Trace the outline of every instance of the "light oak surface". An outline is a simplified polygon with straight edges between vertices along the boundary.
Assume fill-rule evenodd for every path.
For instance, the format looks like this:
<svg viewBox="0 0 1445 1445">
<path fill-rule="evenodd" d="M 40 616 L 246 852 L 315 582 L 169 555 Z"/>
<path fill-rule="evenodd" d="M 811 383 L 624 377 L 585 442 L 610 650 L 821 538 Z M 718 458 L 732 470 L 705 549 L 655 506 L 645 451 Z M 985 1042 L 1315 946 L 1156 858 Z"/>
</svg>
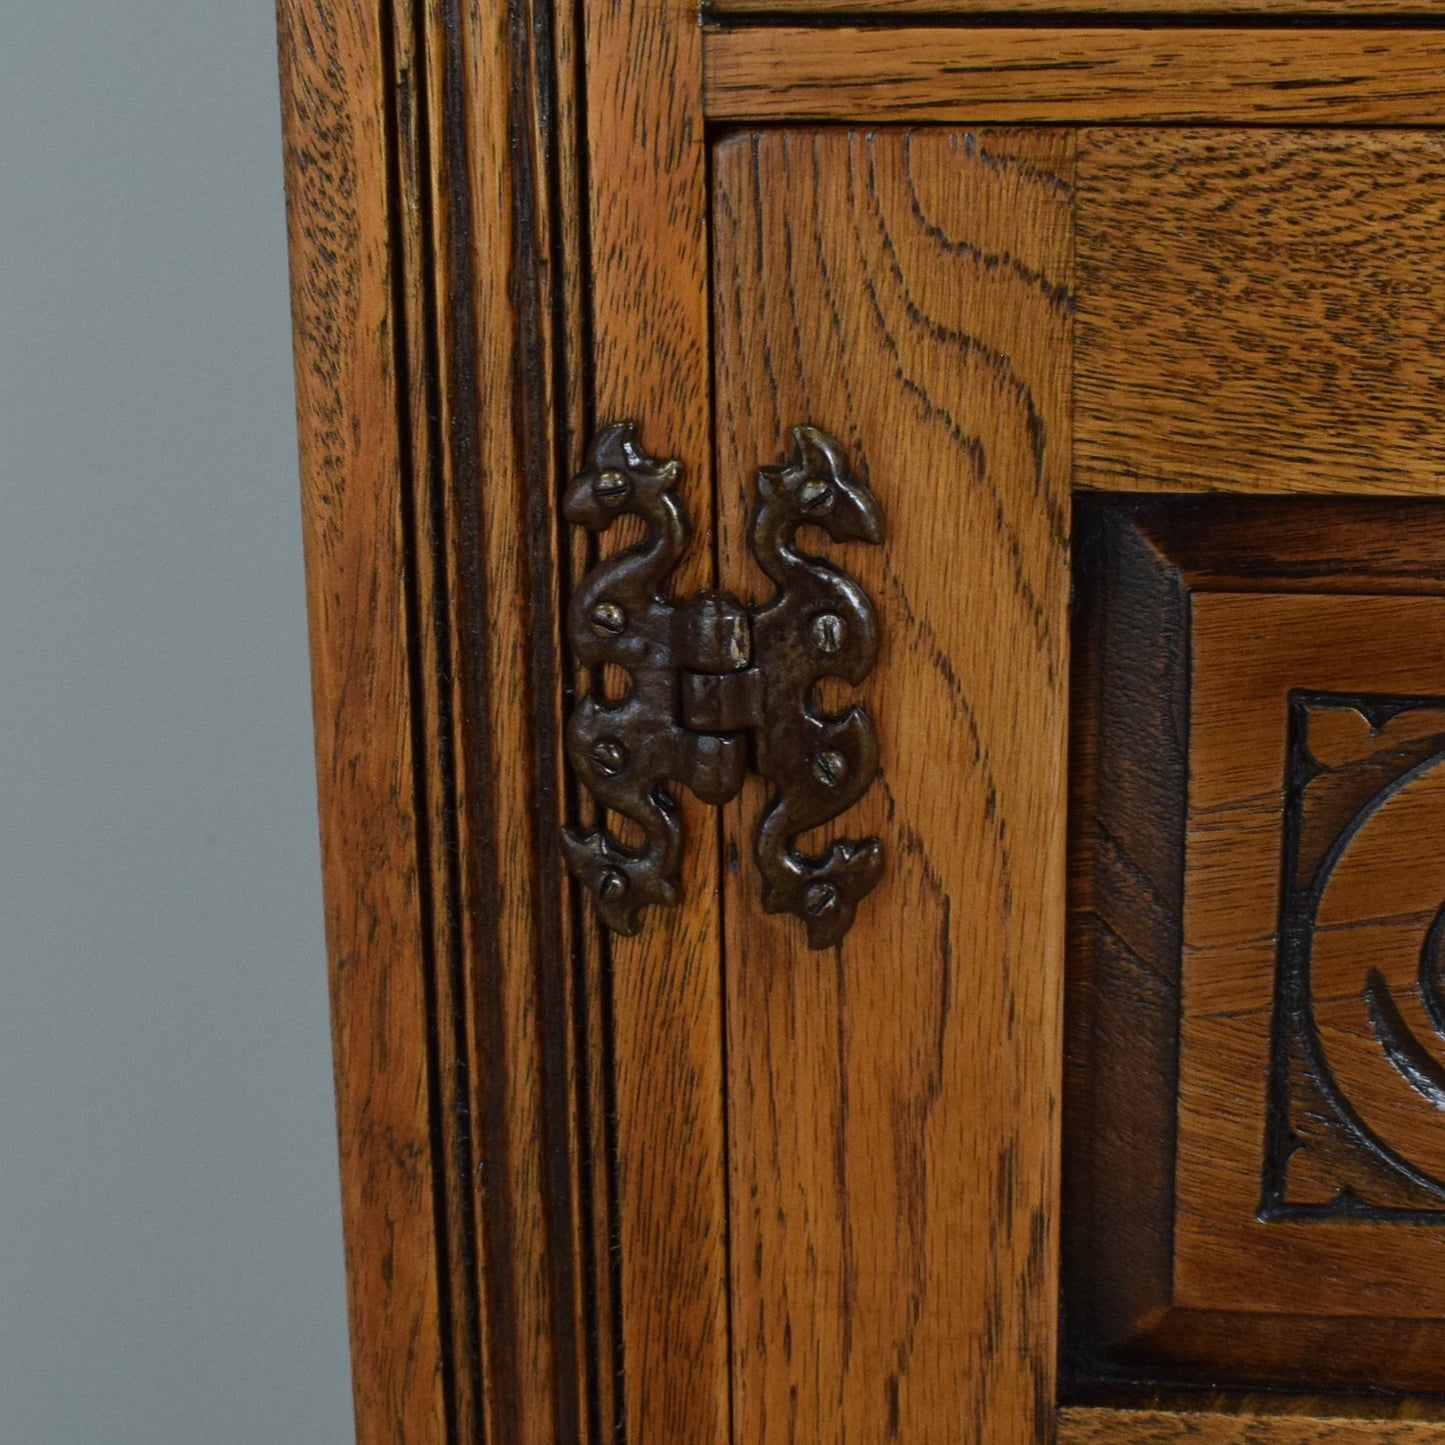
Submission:
<svg viewBox="0 0 1445 1445">
<path fill-rule="evenodd" d="M 1181 1442 L 1195 1442 L 1199 1445 L 1438 1445 L 1445 1440 L 1445 1426 L 1432 1422 L 1319 1417 L 1293 1418 L 1275 1415 L 1235 1415 L 1169 1411 L 1066 1408 L 1059 1412 L 1058 1445 L 1177 1445 Z"/>
<path fill-rule="evenodd" d="M 804 421 L 835 431 L 880 498 L 890 533 L 883 548 L 852 547 L 840 561 L 864 582 L 886 620 L 879 663 L 863 694 L 880 731 L 883 777 L 833 833 L 882 835 L 887 872 L 839 949 L 811 953 L 795 920 L 761 913 L 749 857 L 761 790 L 729 809 L 726 920 L 736 1439 L 763 1442 L 849 1440 L 1033 1442 L 1053 1407 L 1055 1207 L 1061 977 L 1069 427 L 1071 136 L 1056 132 L 869 134 L 832 131 L 734 136 L 716 151 L 716 302 L 722 582 L 747 594 L 763 592 L 744 543 L 752 465 L 781 456 L 789 425 Z"/>
<path fill-rule="evenodd" d="M 446 1411 L 428 1071 L 425 922 L 414 848 L 418 827 L 408 627 L 399 576 L 405 564 L 400 468 L 400 407 L 393 298 L 394 260 L 379 242 L 390 228 L 382 40 L 371 12 L 286 0 L 279 9 L 303 507 L 322 845 L 356 1422 L 359 1441 L 427 1445 L 444 1437 Z"/>
<path fill-rule="evenodd" d="M 1128 28 L 819 27 L 764 26 L 706 33 L 704 60 L 704 104 L 709 118 L 739 122 L 794 121 L 1009 123 L 1046 122 L 1215 123 L 1420 126 L 1445 124 L 1445 33 L 1435 30 Z"/>
<path fill-rule="evenodd" d="M 1445 436 L 1435 403 L 1445 382 L 1445 213 L 1445 136 L 1434 134 L 1091 129 L 1080 134 L 1076 254 L 1078 292 L 1075 486 L 1112 490 L 1435 493 L 1445 486 Z"/>
</svg>

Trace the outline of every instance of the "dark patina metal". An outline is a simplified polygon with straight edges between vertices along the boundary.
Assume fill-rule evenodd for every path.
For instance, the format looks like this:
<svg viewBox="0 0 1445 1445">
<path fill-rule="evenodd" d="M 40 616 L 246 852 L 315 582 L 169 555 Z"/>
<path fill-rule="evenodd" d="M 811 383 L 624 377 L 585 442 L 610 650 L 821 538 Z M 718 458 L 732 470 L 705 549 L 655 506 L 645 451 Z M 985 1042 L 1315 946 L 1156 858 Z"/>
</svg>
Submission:
<svg viewBox="0 0 1445 1445">
<path fill-rule="evenodd" d="M 674 486 L 681 465 L 652 459 L 637 444 L 634 423 L 622 421 L 603 430 L 563 501 L 567 519 L 599 533 L 630 512 L 649 528 L 643 541 L 598 563 L 572 599 L 568 630 L 577 659 L 592 671 L 593 688 L 578 699 L 567 728 L 567 752 L 572 765 L 599 803 L 641 827 L 644 843 L 627 847 L 604 825 L 562 832 L 568 865 L 591 891 L 606 923 L 621 934 L 637 932 L 641 908 L 678 902 L 682 839 L 678 809 L 666 785 L 681 782 L 707 803 L 721 803 L 737 795 L 749 764 L 773 786 L 754 844 L 766 911 L 798 914 L 814 949 L 836 945 L 851 925 L 858 902 L 875 886 L 883 868 L 879 839 L 833 841 L 822 854 L 801 853 L 795 837 L 829 822 L 862 797 L 878 772 L 878 746 L 871 720 L 860 706 L 825 714 L 812 701 L 814 685 L 830 676 L 858 685 L 874 663 L 878 642 L 873 606 L 858 584 L 828 563 L 797 550 L 795 534 L 804 523 L 819 526 L 835 541 L 883 541 L 882 513 L 866 483 L 852 474 L 839 443 L 814 427 L 794 428 L 795 454 L 784 466 L 760 469 L 749 538 L 756 560 L 778 589 L 770 601 L 750 606 L 725 593 L 702 592 L 675 604 L 661 590 L 687 545 L 687 522 Z M 601 673 L 609 663 L 629 673 L 632 688 L 619 702 L 601 695 Z"/>
</svg>

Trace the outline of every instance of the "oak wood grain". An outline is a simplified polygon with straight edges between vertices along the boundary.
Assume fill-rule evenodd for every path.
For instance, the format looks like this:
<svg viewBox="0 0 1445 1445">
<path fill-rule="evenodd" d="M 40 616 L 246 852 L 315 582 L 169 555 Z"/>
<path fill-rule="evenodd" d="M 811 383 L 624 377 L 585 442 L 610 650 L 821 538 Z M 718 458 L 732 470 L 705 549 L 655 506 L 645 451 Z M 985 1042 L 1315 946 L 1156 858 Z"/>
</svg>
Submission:
<svg viewBox="0 0 1445 1445">
<path fill-rule="evenodd" d="M 796 919 L 763 914 L 750 858 L 760 790 L 728 809 L 726 896 L 736 1439 L 1031 1443 L 1045 1432 L 1053 1405 L 1057 1108 L 1062 937 L 1072 137 L 1061 132 L 825 132 L 736 135 L 715 151 L 717 387 L 722 582 L 747 595 L 761 591 L 745 545 L 752 466 L 782 456 L 789 426 L 806 420 L 838 436 L 882 503 L 890 537 L 884 548 L 851 548 L 839 560 L 865 583 L 878 606 L 884 643 L 864 697 L 880 731 L 882 779 L 835 831 L 883 836 L 885 877 L 836 951 L 810 953 Z"/>
<path fill-rule="evenodd" d="M 1109 490 L 1436 493 L 1445 485 L 1445 438 L 1435 402 L 1445 384 L 1445 338 L 1436 322 L 1445 306 L 1445 138 L 1438 134 L 1106 129 L 1081 132 L 1077 221 L 1076 486 Z"/>
<path fill-rule="evenodd" d="M 1144 1410 L 1138 1411 L 1083 1407 L 1063 1408 L 1058 1414 L 1058 1445 L 1174 1445 L 1178 1442 L 1196 1442 L 1200 1445 L 1438 1445 L 1445 1440 L 1445 1425 L 1428 1421 L 1377 1420 L 1330 1417 L 1326 1401 L 1320 1401 L 1321 1414 L 1304 1419 L 1274 1415 L 1240 1415 Z"/>
<path fill-rule="evenodd" d="M 653 911 L 641 936 L 610 941 L 614 1038 L 616 1159 L 623 1413 L 629 1445 L 720 1445 L 728 1439 L 727 1237 L 723 1118 L 721 931 L 717 902 L 719 863 L 717 818 L 686 794 L 681 800 L 686 846 L 680 907 Z M 673 583 L 676 596 L 713 581 L 711 404 L 706 261 L 706 151 L 700 102 L 702 53 L 696 6 L 683 0 L 599 0 L 584 7 L 594 426 L 630 417 L 639 423 L 639 440 L 655 455 L 679 458 L 686 469 L 679 488 L 693 523 L 691 553 Z"/>
<path fill-rule="evenodd" d="M 780 455 L 787 425 L 809 419 L 842 435 L 894 521 L 888 553 L 847 559 L 900 624 L 869 695 L 883 728 L 885 785 L 845 829 L 884 833 L 892 871 L 838 955 L 808 955 L 792 920 L 759 916 L 747 859 L 757 794 L 730 814 L 727 847 L 689 806 L 689 903 L 634 944 L 575 938 L 554 845 L 561 796 L 557 590 L 568 565 L 553 502 L 591 423 L 636 414 L 649 447 L 684 458 L 697 539 L 680 591 L 714 580 L 704 77 L 762 32 L 703 35 L 683 0 L 585 5 L 280 0 L 308 564 L 358 1432 L 363 1441 L 722 1441 L 736 1439 L 868 1439 L 1033 1441 L 1051 1415 L 1059 928 L 1060 838 L 1072 209 L 1080 222 L 1080 477 L 1087 487 L 1438 491 L 1439 137 L 1415 131 L 1285 133 L 1088 131 L 1076 190 L 1072 133 L 738 136 L 717 150 L 722 574 L 752 592 L 743 545 L 746 469 Z M 1438 123 L 1440 52 L 1427 32 L 1246 32 L 1250 40 L 1157 31 L 930 31 L 928 42 L 980 47 L 941 97 L 859 68 L 863 42 L 837 31 L 771 30 L 769 76 L 737 69 L 733 114 L 904 115 L 1233 120 L 1278 124 Z M 1308 1436 L 1238 1417 L 1067 1410 L 1063 1438 L 1430 1441 L 1399 1423 L 1325 1420 Z M 583 358 L 580 155 L 585 140 L 595 354 Z M 728 858 L 726 1019 L 717 895 L 720 856 Z M 728 1190 L 732 1191 L 734 1340 L 729 1346 Z M 577 21 L 585 23 L 586 85 L 570 69 Z M 791 68 L 814 75 L 795 100 L 775 94 Z M 586 93 L 586 137 L 569 130 L 568 106 Z M 724 1029 L 733 1162 L 725 1172 Z"/>
<path fill-rule="evenodd" d="M 406 566 L 400 448 L 401 423 L 393 296 L 395 258 L 384 243 L 392 217 L 388 186 L 386 50 L 375 9 L 313 0 L 280 0 L 279 19 L 300 448 L 321 830 L 357 1439 L 365 1445 L 432 1445 L 447 1432 L 427 1043 L 426 932 L 418 875 L 418 825 L 409 640 L 402 576 Z"/>
<path fill-rule="evenodd" d="M 1433 29 L 1023 28 L 904 27 L 888 29 L 843 25 L 814 28 L 765 26 L 709 31 L 704 40 L 704 105 L 709 118 L 744 123 L 795 121 L 1008 123 L 1049 122 L 1212 123 L 1424 126 L 1445 123 L 1445 34 Z"/>
<path fill-rule="evenodd" d="M 533 629 L 534 672 L 549 675 L 553 694 L 541 698 L 560 735 L 562 691 L 568 678 L 560 596 L 568 598 L 590 559 L 555 511 L 564 480 L 582 467 L 589 437 L 588 291 L 586 222 L 585 117 L 582 112 L 583 17 L 578 7 L 534 0 L 527 31 L 550 37 L 555 67 L 550 90 L 544 87 L 542 70 L 528 122 L 539 175 L 549 178 L 535 221 L 539 251 L 553 263 L 543 272 L 556 313 L 541 343 L 550 347 L 559 364 L 545 369 L 550 405 L 545 445 L 553 450 L 560 471 L 543 490 L 530 490 L 528 531 L 545 531 L 555 570 L 548 584 L 560 595 L 550 629 Z M 609 1046 L 611 1022 L 605 946 L 601 931 L 584 923 L 579 891 L 569 880 L 566 909 L 558 930 L 569 968 L 558 969 L 562 1021 L 567 1025 L 570 1047 L 559 1061 L 577 1112 L 565 1135 L 576 1214 L 569 1252 L 574 1267 L 571 1327 L 580 1331 L 583 1357 L 576 1370 L 577 1427 L 593 1445 L 613 1445 L 621 1431 L 620 1333 L 615 1305 L 615 1172 L 610 1166 L 614 1074 Z M 553 816 L 578 817 L 577 786 L 560 748 L 551 761 Z M 540 235 L 553 226 L 558 244 L 543 248 Z M 537 648 L 552 649 L 550 664 L 536 658 Z M 543 837 L 543 849 L 552 847 L 554 834 Z"/>
<path fill-rule="evenodd" d="M 1086 498 L 1075 500 L 1072 587 L 1073 624 L 1070 693 L 1068 952 L 1066 987 L 1061 1276 L 1064 1328 L 1061 1362 L 1064 1389 L 1097 1373 L 1100 1348 L 1134 1334 L 1169 1301 L 1172 1264 L 1180 955 L 1188 768 L 1188 592 L 1169 553 L 1153 544 L 1120 498 Z"/>
<path fill-rule="evenodd" d="M 1238 499 L 1198 495 L 1187 497 L 1144 496 L 1128 499 L 1127 518 L 1156 555 L 1165 558 L 1189 587 L 1213 591 L 1441 595 L 1445 593 L 1445 510 L 1430 498 L 1339 497 L 1313 503 L 1291 496 Z M 1105 511 L 1112 507 L 1108 499 L 1099 499 Z"/>
</svg>

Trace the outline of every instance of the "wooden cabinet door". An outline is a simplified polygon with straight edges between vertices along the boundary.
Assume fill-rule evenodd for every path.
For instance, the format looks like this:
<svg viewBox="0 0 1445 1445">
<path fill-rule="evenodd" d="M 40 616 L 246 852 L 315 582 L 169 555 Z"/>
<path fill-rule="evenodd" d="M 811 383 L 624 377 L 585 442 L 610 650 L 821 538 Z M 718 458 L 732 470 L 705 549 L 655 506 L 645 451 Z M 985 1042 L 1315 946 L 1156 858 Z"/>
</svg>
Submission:
<svg viewBox="0 0 1445 1445">
<path fill-rule="evenodd" d="M 1321 25 L 972 24 L 967 3 L 731 5 L 281 1 L 297 359 L 358 1434 L 366 1442 L 827 1445 L 1071 1442 L 1445 1442 L 1439 1260 L 1445 1211 L 1445 876 L 1435 764 L 1445 759 L 1445 342 L 1445 41 L 1430 27 L 1371 25 L 1360 3 Z M 827 685 L 820 706 L 867 705 L 882 749 L 874 786 L 821 837 L 880 838 L 885 870 L 840 944 L 814 951 L 798 918 L 764 910 L 752 843 L 768 790 L 754 777 L 719 811 L 678 793 L 685 845 L 674 907 L 645 909 L 634 937 L 611 934 L 563 864 L 562 827 L 605 822 L 564 760 L 565 716 L 582 691 L 615 697 L 625 680 L 578 669 L 565 648 L 566 605 L 601 547 L 560 512 L 594 435 L 625 418 L 649 454 L 677 460 L 692 536 L 670 588 L 770 595 L 748 540 L 755 473 L 784 459 L 801 424 L 833 435 L 887 519 L 882 545 L 809 540 L 866 586 L 881 625 L 877 664 L 859 689 Z"/>
</svg>

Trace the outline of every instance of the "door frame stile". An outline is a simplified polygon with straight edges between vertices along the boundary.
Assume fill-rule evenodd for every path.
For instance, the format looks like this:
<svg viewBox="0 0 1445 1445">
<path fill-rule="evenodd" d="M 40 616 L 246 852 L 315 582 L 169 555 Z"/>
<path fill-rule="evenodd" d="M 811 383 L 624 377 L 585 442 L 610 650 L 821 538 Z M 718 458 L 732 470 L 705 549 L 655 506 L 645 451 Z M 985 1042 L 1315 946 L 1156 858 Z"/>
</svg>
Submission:
<svg viewBox="0 0 1445 1445">
<path fill-rule="evenodd" d="M 576 8 L 546 0 L 278 0 L 303 499 L 357 1438 L 365 1445 L 477 1445 L 613 1439 L 597 1410 L 606 1325 L 588 1317 L 594 1236 L 580 1182 L 587 1151 L 578 1046 L 586 1038 L 574 891 L 561 872 L 556 839 L 562 795 L 560 623 L 571 565 L 557 506 L 562 476 L 576 462 L 583 370 Z"/>
</svg>

